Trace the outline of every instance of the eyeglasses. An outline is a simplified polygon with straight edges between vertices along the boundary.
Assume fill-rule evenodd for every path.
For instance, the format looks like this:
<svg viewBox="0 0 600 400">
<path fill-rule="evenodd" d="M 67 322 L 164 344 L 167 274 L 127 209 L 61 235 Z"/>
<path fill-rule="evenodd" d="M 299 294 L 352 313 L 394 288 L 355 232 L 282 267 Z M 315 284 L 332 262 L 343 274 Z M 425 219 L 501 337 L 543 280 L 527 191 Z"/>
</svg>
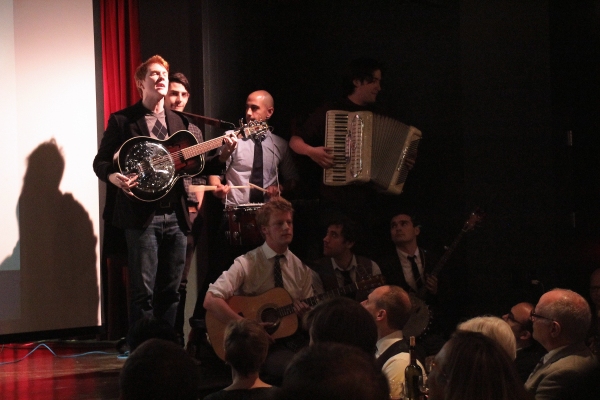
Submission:
<svg viewBox="0 0 600 400">
<path fill-rule="evenodd" d="M 532 321 L 533 322 L 537 319 L 543 319 L 555 322 L 555 320 L 551 318 L 540 315 L 535 313 L 533 308 L 530 313 L 530 318 Z"/>
</svg>

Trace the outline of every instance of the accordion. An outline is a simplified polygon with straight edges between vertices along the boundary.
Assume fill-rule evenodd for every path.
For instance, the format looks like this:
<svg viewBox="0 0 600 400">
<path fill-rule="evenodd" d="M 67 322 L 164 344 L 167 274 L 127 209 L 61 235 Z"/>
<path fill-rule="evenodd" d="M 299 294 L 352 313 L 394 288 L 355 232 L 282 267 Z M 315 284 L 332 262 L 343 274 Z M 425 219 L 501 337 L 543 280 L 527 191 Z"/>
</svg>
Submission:
<svg viewBox="0 0 600 400">
<path fill-rule="evenodd" d="M 323 179 L 324 185 L 339 186 L 372 181 L 379 188 L 388 193 L 397 194 L 401 193 L 409 171 L 416 160 L 417 150 L 422 134 L 417 128 L 402 123 L 391 118 L 364 111 L 352 112 L 336 110 L 327 111 L 325 139 L 325 146 L 333 149 L 334 164 L 332 168 L 324 170 Z"/>
</svg>

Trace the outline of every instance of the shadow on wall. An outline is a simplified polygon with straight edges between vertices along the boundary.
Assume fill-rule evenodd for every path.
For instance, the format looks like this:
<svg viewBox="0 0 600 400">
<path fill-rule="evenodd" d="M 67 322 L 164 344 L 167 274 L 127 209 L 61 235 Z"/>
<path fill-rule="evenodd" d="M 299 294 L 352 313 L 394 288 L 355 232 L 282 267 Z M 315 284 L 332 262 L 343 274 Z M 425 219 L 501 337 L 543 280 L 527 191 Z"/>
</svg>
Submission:
<svg viewBox="0 0 600 400">
<path fill-rule="evenodd" d="M 20 241 L 15 247 L 15 252 L 0 264 L 0 273 L 8 272 L 9 266 L 18 263 L 20 246 L 20 319 L 11 321 L 2 321 L 13 333 L 65 329 L 69 328 L 97 326 L 99 294 L 96 267 L 96 240 L 92 223 L 86 210 L 70 193 L 61 193 L 59 189 L 65 166 L 65 161 L 56 142 L 52 139 L 39 145 L 29 156 L 18 207 Z M 19 299 L 7 299 L 9 303 L 18 305 Z"/>
</svg>

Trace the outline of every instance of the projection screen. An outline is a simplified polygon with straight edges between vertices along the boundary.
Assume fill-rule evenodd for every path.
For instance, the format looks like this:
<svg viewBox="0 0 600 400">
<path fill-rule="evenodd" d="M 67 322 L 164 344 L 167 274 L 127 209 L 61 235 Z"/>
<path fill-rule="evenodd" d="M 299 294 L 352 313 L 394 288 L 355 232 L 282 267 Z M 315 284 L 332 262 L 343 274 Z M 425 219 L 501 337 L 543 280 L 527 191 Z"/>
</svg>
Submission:
<svg viewBox="0 0 600 400">
<path fill-rule="evenodd" d="M 0 0 L 0 74 L 3 84 L 0 99 L 0 113 L 3 126 L 0 174 L 2 185 L 0 220 L 3 233 L 0 242 L 0 339 L 17 334 L 101 326 L 99 248 L 99 206 L 98 181 L 92 170 L 92 161 L 97 149 L 97 121 L 93 2 L 65 0 Z"/>
</svg>

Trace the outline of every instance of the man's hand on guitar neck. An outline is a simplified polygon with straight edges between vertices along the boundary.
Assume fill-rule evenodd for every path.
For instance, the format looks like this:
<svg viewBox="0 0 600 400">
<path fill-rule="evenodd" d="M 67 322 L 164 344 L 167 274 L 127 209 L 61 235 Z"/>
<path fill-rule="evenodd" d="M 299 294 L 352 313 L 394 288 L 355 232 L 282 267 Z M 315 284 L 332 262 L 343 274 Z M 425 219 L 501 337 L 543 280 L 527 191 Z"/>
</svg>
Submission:
<svg viewBox="0 0 600 400">
<path fill-rule="evenodd" d="M 232 133 L 227 136 L 224 136 L 223 141 L 223 146 L 220 153 L 219 158 L 220 162 L 225 162 L 237 147 L 237 136 L 234 136 L 236 135 Z"/>
<path fill-rule="evenodd" d="M 425 285 L 427 291 L 433 295 L 436 295 L 438 290 L 438 280 L 436 276 L 431 275 L 427 274 L 426 276 Z"/>
<path fill-rule="evenodd" d="M 295 300 L 293 303 L 294 312 L 296 313 L 301 320 L 306 313 L 311 310 L 311 308 L 308 304 L 304 302 L 299 300 Z"/>
<path fill-rule="evenodd" d="M 117 187 L 123 190 L 127 195 L 133 196 L 130 189 L 138 185 L 137 179 L 139 175 L 133 174 L 129 176 L 122 175 L 121 173 L 116 172 L 108 175 L 108 180 Z"/>
</svg>

